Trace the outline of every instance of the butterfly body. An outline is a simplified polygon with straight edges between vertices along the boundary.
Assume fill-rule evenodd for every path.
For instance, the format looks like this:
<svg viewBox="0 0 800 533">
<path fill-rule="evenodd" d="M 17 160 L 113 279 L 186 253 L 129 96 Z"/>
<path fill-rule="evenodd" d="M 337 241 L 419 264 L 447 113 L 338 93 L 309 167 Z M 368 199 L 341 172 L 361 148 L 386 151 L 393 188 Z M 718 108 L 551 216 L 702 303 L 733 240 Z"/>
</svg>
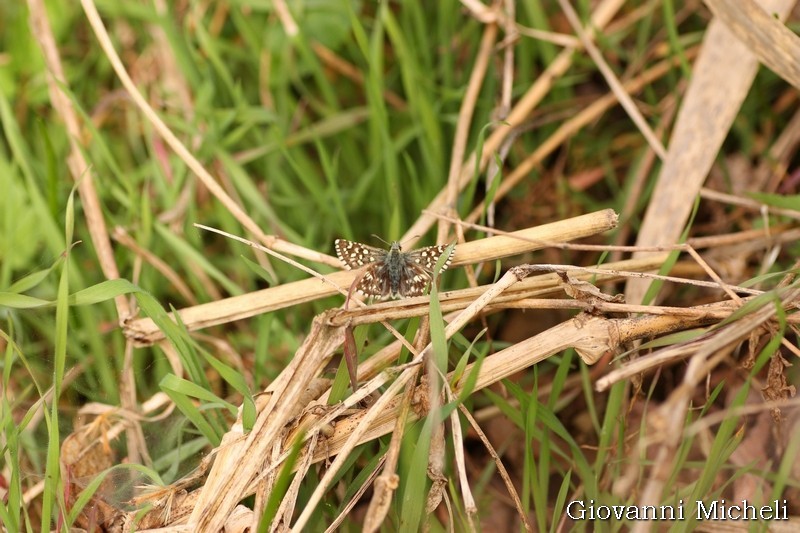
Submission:
<svg viewBox="0 0 800 533">
<path fill-rule="evenodd" d="M 392 242 L 389 250 L 382 249 L 343 239 L 336 239 L 335 246 L 337 256 L 347 269 L 367 268 L 357 287 L 358 291 L 367 296 L 385 299 L 389 297 L 402 298 L 422 295 L 432 278 L 437 261 L 444 253 L 447 247 L 443 245 L 425 247 L 407 252 L 403 252 L 400 243 L 396 241 Z M 442 267 L 443 272 L 449 265 L 452 257 L 448 256 Z"/>
</svg>

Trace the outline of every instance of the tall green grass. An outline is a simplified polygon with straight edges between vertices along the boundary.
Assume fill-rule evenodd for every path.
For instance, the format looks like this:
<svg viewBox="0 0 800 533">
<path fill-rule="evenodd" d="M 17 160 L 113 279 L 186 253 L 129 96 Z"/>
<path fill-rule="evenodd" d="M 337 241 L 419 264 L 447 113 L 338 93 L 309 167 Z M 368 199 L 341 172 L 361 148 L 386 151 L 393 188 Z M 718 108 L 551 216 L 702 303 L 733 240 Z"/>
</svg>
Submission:
<svg viewBox="0 0 800 533">
<path fill-rule="evenodd" d="M 169 125 L 267 233 L 330 254 L 337 236 L 375 244 L 370 235 L 398 239 L 445 184 L 457 117 L 483 28 L 457 0 L 392 2 L 307 1 L 289 3 L 301 31 L 294 37 L 285 34 L 269 1 L 238 0 L 211 4 L 169 2 L 163 15 L 150 3 L 100 1 L 98 6 L 130 73 Z M 175 376 L 161 347 L 136 348 L 131 368 L 140 402 L 165 391 L 178 408 L 166 423 L 144 425 L 148 443 L 161 452 L 149 466 L 169 483 L 191 470 L 227 431 L 241 404 L 246 425 L 254 419 L 253 395 L 277 375 L 301 343 L 314 314 L 342 303 L 336 297 L 205 330 L 199 338 L 167 318 L 166 312 L 191 305 L 161 272 L 124 245 L 113 244 L 122 281 L 104 279 L 67 163 L 69 139 L 47 93 L 45 67 L 23 3 L 0 1 L 0 324 L 3 388 L 0 410 L 5 497 L 0 502 L 0 522 L 10 531 L 48 531 L 69 516 L 58 460 L 61 440 L 73 430 L 77 409 L 92 402 L 119 406 L 125 342 L 112 299 L 122 294 L 161 327 L 187 375 Z M 239 244 L 196 230 L 196 221 L 240 235 L 244 231 L 171 152 L 122 91 L 77 2 L 58 0 L 47 5 L 69 84 L 64 87 L 83 122 L 83 146 L 108 228 L 123 227 L 139 246 L 164 261 L 182 280 L 199 303 L 306 277 L 288 265 L 255 256 Z M 627 392 L 624 384 L 598 395 L 586 368 L 569 352 L 496 389 L 461 398 L 470 409 L 497 408 L 514 429 L 523 449 L 519 493 L 538 530 L 554 530 L 569 497 L 614 501 L 609 480 L 622 475 L 629 461 L 648 463 L 625 447 Z M 615 110 L 578 134 L 499 206 L 498 226 L 509 230 L 608 206 L 620 211 L 627 201 L 629 173 L 648 149 L 620 110 Z M 684 50 L 698 41 L 708 21 L 704 13 L 688 14 L 681 2 L 656 3 L 633 25 L 599 37 L 600 45 L 619 71 L 652 61 L 655 44 L 666 44 L 681 66 L 638 96 L 655 116 L 665 95 L 679 90 L 690 74 Z M 607 91 L 590 60 L 578 55 L 572 69 L 554 87 L 511 147 L 505 165 L 511 167 L 535 150 L 562 121 Z M 400 470 L 404 476 L 386 527 L 447 529 L 440 514 L 425 516 L 427 442 L 435 419 L 429 418 L 408 428 Z M 500 333 L 508 315 L 488 317 L 491 336 L 476 327 L 445 344 L 440 315 L 433 327 L 437 362 L 451 368 L 503 345 Z M 519 98 L 561 49 L 556 45 L 522 36 L 515 43 L 514 98 Z M 719 461 L 689 465 L 687 440 L 675 466 L 701 472 L 690 497 L 708 495 L 716 475 L 728 468 L 736 419 L 719 427 L 711 449 Z M 341 477 L 344 500 L 332 493 L 315 525 L 328 523 L 378 460 L 388 441 L 383 439 L 361 447 Z M 468 151 L 480 150 L 485 128 L 495 123 L 501 71 L 497 54 L 489 69 L 469 130 Z M 731 137 L 731 150 L 755 151 L 754 141 L 784 122 L 748 101 Z M 517 22 L 529 28 L 566 32 L 555 2 L 518 2 Z M 588 420 L 590 445 L 574 438 L 575 426 L 561 417 L 576 415 L 560 398 L 570 375 L 580 375 L 579 398 Z M 363 74 L 363 86 L 334 71 L 314 49 L 322 44 Z M 604 178 L 586 190 L 574 190 L 564 178 L 595 167 L 605 168 Z M 597 257 L 585 252 L 549 252 L 520 262 L 557 258 L 564 263 L 593 264 Z M 459 211 L 466 212 L 491 195 L 477 175 Z M 448 462 L 457 527 L 466 525 L 452 462 Z M 783 87 L 768 73 L 760 74 L 760 94 L 773 94 Z M 447 271 L 443 289 L 467 286 L 463 272 Z M 386 336 L 373 326 L 365 354 L 376 351 Z M 474 486 L 491 487 L 494 467 L 487 462 Z M 793 486 L 787 461 L 782 465 L 774 487 Z M 25 507 L 21 497 L 41 480 L 41 495 Z M 647 203 L 646 195 L 628 223 L 635 229 Z M 480 490 L 480 509 L 491 508 L 492 491 Z M 397 108 L 387 101 L 386 90 L 401 96 L 406 107 Z M 173 81 L 186 87 L 188 102 L 173 91 Z M 308 497 L 316 483 L 309 478 L 300 495 Z M 125 456 L 125 444 L 114 442 L 120 458 Z M 398 327 L 413 333 L 416 320 Z M 540 331 L 534 318 L 525 333 Z M 577 2 L 585 15 L 590 3 Z M 545 382 L 552 392 L 538 394 Z M 515 443 L 495 443 L 501 450 Z"/>
</svg>

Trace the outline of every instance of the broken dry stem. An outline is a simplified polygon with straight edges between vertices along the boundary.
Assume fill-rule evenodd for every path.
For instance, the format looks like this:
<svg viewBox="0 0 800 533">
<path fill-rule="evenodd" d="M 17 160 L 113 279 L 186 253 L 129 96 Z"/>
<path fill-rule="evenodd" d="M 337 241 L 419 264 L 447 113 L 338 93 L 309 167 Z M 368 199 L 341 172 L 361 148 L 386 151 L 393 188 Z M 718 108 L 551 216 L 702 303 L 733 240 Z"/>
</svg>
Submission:
<svg viewBox="0 0 800 533">
<path fill-rule="evenodd" d="M 691 317 L 662 315 L 625 318 L 610 318 L 582 315 L 564 322 L 540 334 L 486 357 L 481 363 L 474 390 L 482 389 L 544 360 L 554 354 L 573 347 L 587 364 L 593 364 L 607 353 L 612 353 L 628 342 L 655 337 L 668 333 L 690 329 L 719 322 L 720 318 L 713 313 Z M 365 442 L 390 432 L 396 417 L 397 405 L 392 402 L 376 420 L 374 425 L 365 435 Z M 328 442 L 331 453 L 339 447 L 341 440 L 350 433 L 346 430 L 340 433 L 338 424 Z M 462 375 L 469 375 L 475 363 L 467 366 Z M 453 384 L 454 392 L 461 393 L 461 384 Z M 735 309 L 731 303 L 725 303 L 732 313 Z M 361 418 L 362 414 L 358 413 L 349 418 Z M 325 456 L 318 456 L 315 460 L 322 460 Z M 356 421 L 348 421 L 347 427 Z"/>
<path fill-rule="evenodd" d="M 723 301 L 687 309 L 696 312 L 696 315 L 673 316 L 665 320 L 660 320 L 655 315 L 646 320 L 644 316 L 636 320 L 635 326 L 631 325 L 627 335 L 641 338 L 656 337 L 672 331 L 685 330 L 709 324 L 716 324 L 728 318 L 744 304 L 752 300 L 752 296 L 739 302 Z M 598 380 L 595 386 L 597 391 L 602 392 L 615 383 L 649 370 L 654 369 L 697 353 L 698 350 L 707 346 L 710 338 L 719 338 L 719 331 L 709 331 L 703 336 L 688 342 L 669 346 L 649 355 L 631 360 L 620 368 L 613 370 Z M 757 313 L 774 313 L 774 307 L 770 301 Z M 786 316 L 787 323 L 800 323 L 800 318 L 795 314 Z M 738 328 L 733 330 L 738 332 Z"/>
<path fill-rule="evenodd" d="M 406 388 L 400 404 L 400 410 L 385 459 L 381 474 L 375 481 L 374 490 L 364 521 L 363 529 L 364 533 L 370 533 L 377 530 L 384 521 L 390 507 L 394 493 L 399 484 L 399 477 L 396 470 L 400 455 L 400 445 L 407 426 L 409 414 L 414 393 L 414 386 Z M 418 375 L 420 366 L 417 366 L 415 371 Z M 416 379 L 415 375 L 410 382 L 413 383 Z"/>
<path fill-rule="evenodd" d="M 368 308 L 335 310 L 330 313 L 330 325 L 357 325 L 427 315 L 429 303 L 429 297 L 417 297 L 372 304 Z M 577 267 L 563 266 L 577 279 L 585 281 L 593 280 L 598 283 L 618 281 L 625 278 L 642 275 L 640 271 L 656 270 L 667 258 L 667 253 L 639 259 L 621 261 L 604 265 L 596 269 L 585 269 Z M 555 274 L 544 274 L 539 276 L 529 277 L 512 286 L 492 300 L 492 307 L 522 299 L 562 292 L 559 277 Z M 492 287 L 492 284 L 478 287 L 439 293 L 440 302 L 443 312 L 450 312 L 466 308 L 473 301 Z M 660 278 L 652 274 L 654 279 Z"/>
<path fill-rule="evenodd" d="M 684 425 L 696 387 L 702 382 L 713 368 L 726 358 L 731 350 L 755 331 L 769 321 L 776 318 L 776 306 L 768 304 L 742 318 L 715 331 L 692 356 L 685 373 L 683 381 L 656 411 L 650 421 L 651 429 L 639 442 L 640 453 L 655 458 L 650 475 L 643 488 L 642 494 L 636 505 L 657 505 L 661 500 L 663 488 L 672 471 L 673 460 L 684 433 Z M 783 292 L 780 305 L 784 308 L 795 303 L 800 295 L 800 289 L 794 288 Z M 654 453 L 648 449 L 652 443 L 657 443 L 657 449 Z"/>
<path fill-rule="evenodd" d="M 353 431 L 346 438 L 339 453 L 324 475 L 317 488 L 311 496 L 307 505 L 295 524 L 294 528 L 301 529 L 308 520 L 338 471 L 344 464 L 350 452 L 361 443 L 361 439 L 370 428 L 371 423 L 377 420 L 391 402 L 397 408 L 399 398 L 394 397 L 417 376 L 418 368 L 411 367 L 405 369 L 373 406 L 366 410 Z M 477 299 L 453 320 L 445 329 L 446 338 L 450 338 L 472 319 L 495 296 L 524 276 L 524 272 L 517 268 L 513 268 L 486 292 Z M 432 348 L 430 342 L 411 363 L 421 363 Z"/>
<path fill-rule="evenodd" d="M 202 531 L 218 531 L 223 525 L 227 517 L 239 501 L 244 497 L 251 482 L 258 474 L 262 467 L 261 458 L 265 457 L 272 444 L 284 434 L 285 428 L 303 406 L 296 405 L 295 401 L 321 372 L 330 356 L 343 342 L 343 328 L 331 328 L 322 324 L 319 319 L 315 319 L 310 334 L 289 364 L 270 386 L 271 395 L 265 407 L 258 413 L 254 426 L 246 435 L 240 421 L 223 438 L 223 443 L 218 449 L 217 456 L 189 521 Z"/>
<path fill-rule="evenodd" d="M 325 275 L 326 283 L 314 278 L 281 284 L 270 288 L 182 309 L 177 312 L 183 325 L 191 331 L 246 318 L 312 301 L 339 293 L 345 294 L 358 273 L 354 271 L 341 271 Z M 609 209 L 515 232 L 511 235 L 497 236 L 459 244 L 454 251 L 451 268 L 468 264 L 491 261 L 540 249 L 548 242 L 570 241 L 594 235 L 616 227 L 617 215 Z M 123 324 L 124 333 L 140 346 L 148 345 L 164 338 L 164 334 L 150 318 L 138 318 Z"/>
<path fill-rule="evenodd" d="M 378 417 L 395 397 L 410 381 L 416 374 L 416 370 L 408 369 L 389 386 L 385 392 L 371 408 L 367 409 L 356 428 L 349 434 L 342 444 L 341 450 L 329 467 L 315 490 L 310 497 L 303 511 L 293 526 L 297 530 L 302 530 L 308 521 L 338 472 L 344 465 L 351 451 L 360 443 L 360 439 L 369 428 L 371 423 Z M 324 456 L 329 456 L 326 451 Z"/>
<path fill-rule="evenodd" d="M 615 351 L 623 344 L 632 340 L 654 337 L 666 333 L 715 323 L 721 320 L 720 312 L 735 311 L 736 305 L 730 302 L 721 302 L 715 305 L 692 308 L 693 316 L 658 315 L 627 318 L 610 318 L 580 315 L 525 341 L 489 356 L 482 361 L 474 388 L 479 390 L 568 348 L 574 347 L 587 364 L 593 364 L 604 354 Z M 334 430 L 323 449 L 313 450 L 313 461 L 323 460 L 333 455 L 339 455 L 330 472 L 334 472 L 354 447 L 392 431 L 396 426 L 402 403 L 394 393 L 414 381 L 419 363 L 430 349 L 430 344 L 409 364 L 397 369 L 388 369 L 363 386 L 340 406 L 332 410 L 311 428 L 311 432 L 345 414 L 361 400 L 391 380 L 400 371 L 399 376 L 375 406 L 337 420 Z M 229 475 L 243 476 L 240 459 L 245 449 L 253 451 L 252 436 L 258 432 L 262 438 L 283 438 L 284 448 L 291 440 L 281 429 L 277 420 L 285 425 L 298 413 L 301 405 L 279 412 L 274 396 L 282 390 L 281 398 L 289 405 L 298 404 L 291 399 L 303 397 L 304 392 L 295 386 L 289 391 L 283 373 L 271 388 L 273 395 L 259 415 L 259 421 L 266 417 L 270 419 L 267 432 L 267 421 L 258 423 L 250 436 L 243 437 L 240 426 L 227 436 L 219 450 L 216 465 L 237 465 L 235 469 L 218 468 Z M 486 291 L 466 309 L 453 318 L 446 328 L 446 334 L 449 338 L 506 292 L 510 291 L 530 269 L 516 268 L 510 271 L 496 284 Z M 299 371 L 294 365 L 303 358 L 302 352 L 326 354 L 334 349 L 335 341 L 328 341 L 327 348 L 313 347 L 316 342 L 326 343 L 324 338 L 315 341 L 313 330 L 308 344 L 303 347 L 285 373 L 292 374 Z M 312 383 L 320 367 L 318 363 L 311 373 L 298 381 Z M 210 486 L 221 487 L 229 486 L 221 479 L 212 484 L 211 474 L 204 493 Z M 249 485 L 232 500 L 244 497 L 257 486 Z M 423 384 L 416 397 L 427 397 L 427 385 Z M 409 420 L 426 414 L 415 410 L 408 413 Z M 320 316 L 315 322 L 315 329 L 329 320 Z M 462 375 L 468 375 L 476 368 L 474 363 L 467 367 Z M 329 479 L 324 479 L 317 498 L 321 496 Z M 461 382 L 453 385 L 455 393 L 461 393 Z M 257 467 L 252 470 L 253 482 L 258 476 Z M 278 464 L 285 459 L 285 452 L 277 458 Z M 239 449 L 234 456 L 229 448 Z M 270 470 L 281 466 L 273 463 Z"/>
<path fill-rule="evenodd" d="M 533 294 L 547 294 L 561 291 L 557 276 L 553 274 L 529 277 L 511 286 L 505 291 L 496 296 L 492 302 L 482 310 L 483 314 L 498 306 L 510 307 L 520 295 L 513 296 L 519 287 L 524 287 Z M 399 342 L 393 342 L 378 351 L 365 361 L 359 363 L 358 374 L 358 380 L 369 379 L 383 368 L 397 360 L 402 346 Z M 641 270 L 655 270 L 666 258 L 666 254 L 659 256 L 652 256 L 642 259 L 622 261 L 605 265 L 610 269 Z M 381 309 L 392 306 L 392 314 L 383 317 L 393 319 L 404 316 L 407 311 L 404 306 L 414 298 L 392 302 L 373 304 L 370 309 L 378 308 L 377 314 L 382 313 Z M 337 310 L 330 310 L 327 316 L 331 316 L 332 323 L 338 324 L 343 311 Z M 478 289 L 468 289 L 470 294 L 469 301 L 473 300 L 487 289 L 482 287 Z M 622 278 L 608 274 L 598 274 L 595 278 L 607 281 L 612 281 Z M 558 307 L 558 300 L 546 300 L 545 308 L 551 308 Z M 451 322 L 459 313 L 453 312 L 445 316 L 445 321 Z M 369 317 L 366 313 L 348 315 L 352 318 L 359 317 Z M 592 304 L 570 300 L 580 306 Z M 576 273 L 575 277 L 579 279 L 585 279 L 582 273 Z M 409 316 L 417 316 L 418 311 L 414 310 Z M 327 393 L 320 400 L 326 401 Z M 448 306 L 443 305 L 443 310 L 448 310 Z M 469 305 L 465 300 L 463 306 Z M 693 312 L 690 308 L 687 313 Z M 412 306 L 418 305 L 412 302 Z"/>
</svg>

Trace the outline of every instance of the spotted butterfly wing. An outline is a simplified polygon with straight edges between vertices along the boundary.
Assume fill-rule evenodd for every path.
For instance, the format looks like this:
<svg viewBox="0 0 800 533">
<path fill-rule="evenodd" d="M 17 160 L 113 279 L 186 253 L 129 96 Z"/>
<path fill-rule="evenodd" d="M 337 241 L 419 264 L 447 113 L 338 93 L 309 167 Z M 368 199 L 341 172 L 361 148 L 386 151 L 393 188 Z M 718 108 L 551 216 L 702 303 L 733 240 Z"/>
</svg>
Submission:
<svg viewBox="0 0 800 533">
<path fill-rule="evenodd" d="M 382 297 L 384 289 L 383 284 L 379 278 L 374 275 L 373 271 L 376 264 L 380 264 L 384 262 L 387 255 L 386 250 L 343 239 L 337 239 L 335 242 L 335 249 L 337 256 L 346 269 L 359 269 L 369 265 L 370 266 L 361 278 L 358 285 L 357 290 L 364 295 Z"/>
<path fill-rule="evenodd" d="M 404 269 L 404 275 L 400 277 L 400 283 L 399 292 L 406 297 L 419 296 L 424 294 L 433 276 L 437 262 L 447 249 L 447 245 L 435 245 L 426 247 L 411 251 L 405 254 Z M 452 250 L 442 265 L 441 270 L 443 272 L 449 267 L 452 255 Z"/>
<path fill-rule="evenodd" d="M 432 278 L 436 264 L 447 248 L 445 245 L 430 246 L 408 252 L 403 252 L 398 241 L 393 242 L 389 251 L 338 238 L 335 242 L 336 254 L 347 269 L 367 268 L 356 289 L 366 296 L 384 299 L 389 297 L 400 298 L 423 295 Z M 452 257 L 448 256 L 442 267 L 443 272 L 449 265 Z"/>
<path fill-rule="evenodd" d="M 361 268 L 372 263 L 378 262 L 383 260 L 387 254 L 386 250 L 343 239 L 338 239 L 334 242 L 336 254 L 347 270 Z"/>
</svg>

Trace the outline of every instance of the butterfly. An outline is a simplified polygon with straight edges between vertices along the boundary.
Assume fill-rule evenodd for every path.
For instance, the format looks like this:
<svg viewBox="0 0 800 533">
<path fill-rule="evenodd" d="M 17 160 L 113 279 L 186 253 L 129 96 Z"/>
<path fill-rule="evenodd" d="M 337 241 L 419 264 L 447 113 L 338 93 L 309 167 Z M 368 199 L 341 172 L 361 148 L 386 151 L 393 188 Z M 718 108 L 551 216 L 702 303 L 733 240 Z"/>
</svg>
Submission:
<svg viewBox="0 0 800 533">
<path fill-rule="evenodd" d="M 430 246 L 407 252 L 403 252 L 399 242 L 393 241 L 387 250 L 344 239 L 336 239 L 335 244 L 336 254 L 346 269 L 356 269 L 367 267 L 365 273 L 358 283 L 357 290 L 362 294 L 369 297 L 388 298 L 403 298 L 423 295 L 432 278 L 437 262 L 447 249 L 447 245 Z M 443 264 L 441 271 L 446 270 L 450 264 L 452 256 L 452 249 Z"/>
</svg>

